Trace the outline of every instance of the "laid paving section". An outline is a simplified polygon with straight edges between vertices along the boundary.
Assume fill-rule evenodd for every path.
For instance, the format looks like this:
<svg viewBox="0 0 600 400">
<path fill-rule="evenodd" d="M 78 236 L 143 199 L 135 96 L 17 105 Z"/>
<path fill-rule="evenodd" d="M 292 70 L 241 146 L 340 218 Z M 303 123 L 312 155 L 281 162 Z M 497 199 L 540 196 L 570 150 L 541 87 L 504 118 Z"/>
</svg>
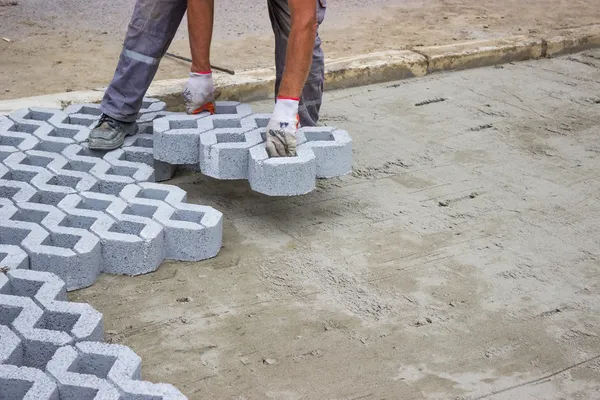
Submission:
<svg viewBox="0 0 600 400">
<path fill-rule="evenodd" d="M 154 139 L 154 158 L 168 165 L 196 165 L 198 170 L 205 175 L 222 180 L 232 180 L 247 179 L 254 191 L 271 196 L 294 196 L 308 193 L 316 189 L 316 179 L 337 177 L 350 173 L 352 164 L 352 140 L 348 132 L 330 127 L 319 127 L 301 128 L 298 134 L 297 156 L 286 158 L 269 158 L 265 145 L 266 128 L 271 114 L 254 114 L 248 105 L 232 102 L 216 102 L 216 115 L 211 116 L 204 114 L 194 116 L 174 114 L 155 119 L 153 123 Z"/>
<path fill-rule="evenodd" d="M 29 270 L 13 270 L 0 274 L 0 398 L 4 400 L 122 400 L 126 399 L 147 400 L 182 400 L 187 398 L 172 385 L 151 383 L 141 379 L 141 359 L 127 346 L 104 343 L 103 315 L 85 303 L 68 302 L 65 282 L 54 274 Z"/>
<path fill-rule="evenodd" d="M 35 109 L 19 110 L 7 117 L 0 117 L 0 260 L 7 269 L 30 269 L 55 273 L 66 282 L 68 291 L 92 285 L 101 272 L 128 275 L 137 275 L 152 272 L 166 259 L 198 261 L 216 256 L 221 248 L 223 215 L 213 208 L 186 203 L 186 192 L 177 187 L 154 182 L 157 172 L 167 179 L 171 177 L 174 167 L 156 163 L 152 155 L 152 120 L 165 115 L 164 103 L 148 100 L 140 113 L 139 120 L 141 133 L 129 138 L 124 148 L 107 153 L 91 151 L 84 142 L 101 114 L 97 105 L 74 105 L 65 110 Z"/>
<path fill-rule="evenodd" d="M 86 141 L 101 115 L 99 104 L 71 105 L 64 110 L 33 108 L 18 110 L 0 120 L 0 243 L 4 265 L 10 269 L 24 268 L 55 273 L 66 281 L 68 290 L 84 288 L 94 283 L 100 273 L 138 275 L 155 271 L 165 259 L 198 261 L 214 257 L 219 252 L 222 241 L 222 214 L 213 208 L 186 203 L 186 193 L 177 187 L 155 183 L 170 179 L 178 166 L 191 166 L 209 176 L 222 180 L 247 179 L 254 191 L 273 196 L 294 196 L 314 191 L 317 178 L 328 178 L 349 174 L 352 163 L 352 139 L 347 132 L 330 127 L 301 128 L 298 137 L 298 157 L 268 158 L 265 146 L 265 129 L 271 115 L 253 113 L 250 106 L 236 102 L 216 102 L 216 115 L 204 114 L 193 116 L 165 111 L 165 104 L 155 99 L 147 98 L 138 116 L 139 133 L 127 138 L 123 148 L 108 152 L 90 151 Z"/>
</svg>

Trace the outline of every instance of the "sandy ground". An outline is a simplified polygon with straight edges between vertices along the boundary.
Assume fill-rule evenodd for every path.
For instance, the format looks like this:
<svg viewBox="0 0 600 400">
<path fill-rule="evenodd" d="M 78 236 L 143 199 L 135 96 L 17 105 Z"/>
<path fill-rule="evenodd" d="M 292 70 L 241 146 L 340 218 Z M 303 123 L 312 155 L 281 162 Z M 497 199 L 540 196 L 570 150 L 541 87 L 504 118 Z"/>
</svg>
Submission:
<svg viewBox="0 0 600 400">
<path fill-rule="evenodd" d="M 71 299 L 88 302 L 104 314 L 108 340 L 129 345 L 144 358 L 144 378 L 176 384 L 190 399 L 316 399 L 463 399 L 521 400 L 600 399 L 600 147 L 598 143 L 600 92 L 600 50 L 575 56 L 488 68 L 326 93 L 322 123 L 342 127 L 352 133 L 355 145 L 353 173 L 345 178 L 321 181 L 317 192 L 298 198 L 268 198 L 251 192 L 246 182 L 219 182 L 186 172 L 171 181 L 188 191 L 190 201 L 217 207 L 226 215 L 223 251 L 215 259 L 199 263 L 165 262 L 156 273 L 134 278 L 103 276 L 92 288 L 72 293 Z M 269 111 L 270 101 L 253 104 L 256 111 Z M 427 105 L 415 105 L 431 99 L 444 99 Z"/>
<path fill-rule="evenodd" d="M 334 58 L 387 49 L 399 49 L 518 34 L 540 35 L 552 31 L 596 23 L 600 20 L 600 0 L 501 0 L 495 1 L 461 0 L 329 0 L 327 17 L 321 31 L 327 58 Z M 95 2 L 64 0 L 18 0 L 17 6 L 0 6 L 0 37 L 10 38 L 10 44 L 0 39 L 0 99 L 5 99 L 106 86 L 111 80 L 134 0 L 100 0 Z M 221 0 L 216 2 L 216 23 L 212 59 L 213 63 L 238 70 L 273 66 L 273 43 L 265 0 Z M 165 58 L 158 74 L 157 79 L 185 77 L 189 67 L 188 63 Z M 184 23 L 170 49 L 177 54 L 190 55 Z"/>
</svg>

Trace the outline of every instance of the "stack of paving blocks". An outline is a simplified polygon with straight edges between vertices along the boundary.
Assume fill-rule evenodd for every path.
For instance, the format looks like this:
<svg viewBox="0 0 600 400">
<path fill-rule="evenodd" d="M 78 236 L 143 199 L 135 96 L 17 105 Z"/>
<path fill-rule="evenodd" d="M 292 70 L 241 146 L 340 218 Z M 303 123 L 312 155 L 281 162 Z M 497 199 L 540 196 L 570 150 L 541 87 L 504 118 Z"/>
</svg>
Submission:
<svg viewBox="0 0 600 400">
<path fill-rule="evenodd" d="M 34 108 L 16 111 L 7 117 L 0 117 L 0 267 L 11 269 L 29 269 L 55 273 L 66 282 L 68 291 L 90 286 L 101 272 L 130 275 L 138 275 L 156 270 L 164 259 L 198 261 L 213 257 L 221 250 L 223 215 L 214 208 L 186 203 L 186 192 L 177 187 L 155 183 L 156 166 L 152 153 L 152 120 L 158 116 L 165 116 L 164 103 L 147 100 L 140 115 L 140 127 L 145 132 L 128 138 L 128 146 L 112 152 L 93 152 L 84 143 L 101 113 L 96 105 L 70 106 L 65 111 Z M 162 172 L 171 170 L 170 165 Z"/>
<path fill-rule="evenodd" d="M 305 194 L 315 189 L 317 178 L 330 178 L 347 174 L 351 171 L 352 157 L 352 140 L 347 132 L 329 127 L 319 127 L 301 128 L 298 135 L 297 157 L 269 158 L 265 145 L 266 127 L 270 118 L 270 114 L 254 114 L 249 106 L 235 102 L 216 102 L 216 115 L 203 114 L 190 116 L 179 114 L 171 114 L 153 120 L 154 142 L 154 158 L 169 165 L 194 165 L 204 174 L 220 180 L 248 179 L 253 190 L 271 196 L 289 196 Z"/>
<path fill-rule="evenodd" d="M 54 274 L 28 270 L 13 270 L 0 274 L 0 400 L 185 400 L 185 396 L 170 384 L 156 384 L 141 380 L 141 359 L 127 346 L 103 343 L 104 331 L 102 315 L 87 304 L 68 302 L 65 283 Z"/>
</svg>

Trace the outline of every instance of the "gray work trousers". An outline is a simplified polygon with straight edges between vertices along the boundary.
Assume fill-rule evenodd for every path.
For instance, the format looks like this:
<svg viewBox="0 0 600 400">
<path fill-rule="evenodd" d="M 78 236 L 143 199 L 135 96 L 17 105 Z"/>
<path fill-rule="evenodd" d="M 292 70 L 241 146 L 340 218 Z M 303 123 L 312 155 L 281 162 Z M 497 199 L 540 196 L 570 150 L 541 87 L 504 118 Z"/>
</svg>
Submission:
<svg viewBox="0 0 600 400">
<path fill-rule="evenodd" d="M 125 39 L 124 44 L 113 79 L 105 93 L 101 106 L 102 112 L 119 121 L 132 122 L 136 119 L 146 93 L 157 72 L 160 61 L 168 49 L 184 16 L 187 6 L 187 0 L 137 0 Z M 302 126 L 313 126 L 317 123 L 322 100 L 324 77 L 324 56 L 321 46 L 321 41 L 317 33 L 313 54 L 313 58 L 311 70 L 302 94 L 299 109 L 300 122 Z M 285 65 L 287 43 L 290 31 L 291 19 L 287 0 L 267 0 L 276 46 L 275 56 L 276 68 L 276 80 L 275 93 L 278 92 Z M 325 0 L 315 0 L 319 26 L 323 22 L 326 8 Z"/>
</svg>

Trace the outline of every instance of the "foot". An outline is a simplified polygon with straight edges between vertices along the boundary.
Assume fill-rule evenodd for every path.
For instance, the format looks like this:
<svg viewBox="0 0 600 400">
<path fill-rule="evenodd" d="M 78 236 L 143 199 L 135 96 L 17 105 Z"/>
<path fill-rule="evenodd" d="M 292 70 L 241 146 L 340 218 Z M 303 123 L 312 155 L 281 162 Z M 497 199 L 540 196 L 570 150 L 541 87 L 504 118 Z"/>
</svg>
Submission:
<svg viewBox="0 0 600 400">
<path fill-rule="evenodd" d="M 129 123 L 118 121 L 104 114 L 101 117 L 95 128 L 90 133 L 88 141 L 88 147 L 93 150 L 113 150 L 122 146 L 126 136 L 137 134 L 138 128 L 136 121 Z"/>
</svg>

